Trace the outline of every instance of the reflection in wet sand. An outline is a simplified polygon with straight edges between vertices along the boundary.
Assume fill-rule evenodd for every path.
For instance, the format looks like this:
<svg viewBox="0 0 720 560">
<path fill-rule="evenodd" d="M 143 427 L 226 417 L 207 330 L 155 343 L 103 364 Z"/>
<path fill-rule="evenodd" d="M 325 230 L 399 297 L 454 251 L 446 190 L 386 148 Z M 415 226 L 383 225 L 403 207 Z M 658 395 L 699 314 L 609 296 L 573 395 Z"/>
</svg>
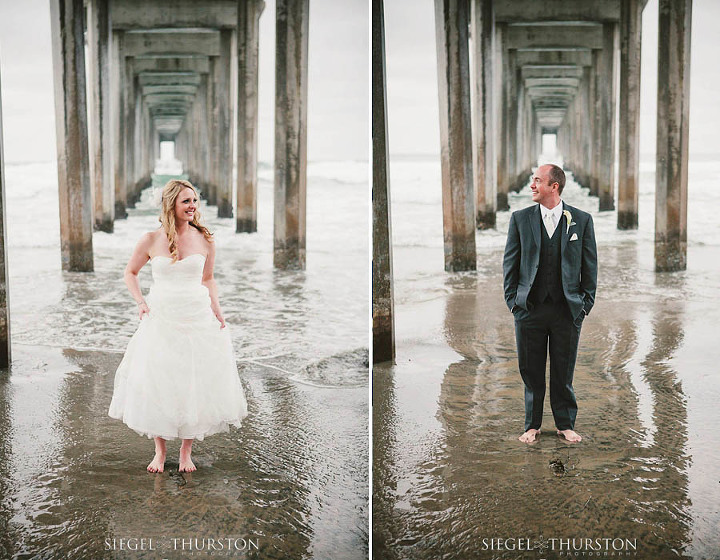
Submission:
<svg viewBox="0 0 720 560">
<path fill-rule="evenodd" d="M 720 547 L 718 532 L 719 435 L 705 427 L 715 414 L 720 381 L 704 372 L 714 368 L 719 357 L 706 326 L 720 319 L 720 307 L 708 300 L 691 275 L 661 275 L 655 280 L 641 271 L 634 242 L 600 247 L 602 267 L 597 305 L 583 326 L 574 384 L 579 402 L 577 429 L 584 437 L 582 444 L 570 445 L 557 438 L 547 398 L 542 435 L 534 446 L 517 442 L 523 426 L 522 384 L 517 368 L 512 317 L 504 305 L 501 289 L 501 248 L 486 249 L 478 275 L 437 275 L 434 280 L 407 280 L 425 283 L 422 294 L 400 291 L 405 307 L 398 310 L 398 334 L 412 333 L 398 344 L 397 365 L 374 368 L 374 497 L 373 546 L 375 558 L 561 558 L 559 539 L 623 539 L 631 558 L 716 558 Z M 533 550 L 487 550 L 488 539 L 528 539 Z M 687 350 L 688 339 L 708 349 L 704 358 Z M 421 295 L 442 289 L 446 295 L 429 302 Z M 702 462 L 703 471 L 692 468 L 695 461 Z"/>
<path fill-rule="evenodd" d="M 107 550 L 106 539 L 152 539 L 154 550 L 133 550 L 133 558 L 156 558 L 159 550 L 165 558 L 190 557 L 189 548 L 175 550 L 174 546 L 204 546 L 207 555 L 210 539 L 239 539 L 232 554 L 215 549 L 213 556 L 272 558 L 302 558 L 361 557 L 367 535 L 355 521 L 365 505 L 360 489 L 366 481 L 363 465 L 367 440 L 356 420 L 362 417 L 362 388 L 336 389 L 327 403 L 328 390 L 295 384 L 281 375 L 271 376 L 262 368 L 244 368 L 243 379 L 251 413 L 241 429 L 217 435 L 195 444 L 193 458 L 199 470 L 191 474 L 177 473 L 179 442 L 170 442 L 164 474 L 146 474 L 144 467 L 151 457 L 152 443 L 106 415 L 112 391 L 112 374 L 123 355 L 21 346 L 15 361 L 19 369 L 38 368 L 30 375 L 14 375 L 12 384 L 3 382 L 2 388 L 15 387 L 14 394 L 2 401 L 4 411 L 11 403 L 16 409 L 2 425 L 3 451 L 12 444 L 25 452 L 3 461 L 2 495 L 2 558 L 119 558 L 122 552 Z M 48 402 L 37 402 L 35 395 L 44 395 Z"/>
</svg>

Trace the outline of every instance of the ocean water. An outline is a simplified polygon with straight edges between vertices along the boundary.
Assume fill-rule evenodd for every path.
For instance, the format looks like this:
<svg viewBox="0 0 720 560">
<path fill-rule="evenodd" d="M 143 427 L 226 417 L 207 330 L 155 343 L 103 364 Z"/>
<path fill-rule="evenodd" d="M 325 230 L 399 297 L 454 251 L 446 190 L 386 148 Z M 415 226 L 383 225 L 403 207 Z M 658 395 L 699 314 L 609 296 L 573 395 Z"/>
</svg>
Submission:
<svg viewBox="0 0 720 560">
<path fill-rule="evenodd" d="M 218 254 L 215 272 L 220 302 L 233 334 L 235 350 L 240 360 L 264 360 L 271 364 L 278 354 L 289 358 L 285 365 L 296 378 L 332 384 L 361 386 L 367 381 L 367 368 L 359 366 L 329 374 L 327 379 L 310 379 L 315 361 L 343 355 L 361 355 L 367 346 L 368 270 L 366 162 L 311 162 L 308 171 L 307 228 L 307 270 L 300 272 L 278 272 L 272 268 L 272 167 L 260 163 L 257 234 L 235 234 L 234 219 L 217 219 L 215 207 L 199 207 L 204 220 L 215 235 Z M 150 192 L 147 188 L 127 220 L 116 220 L 114 233 L 94 232 L 95 271 L 90 274 L 61 272 L 59 248 L 59 218 L 56 170 L 54 163 L 7 164 L 7 204 L 12 342 L 16 344 L 38 344 L 81 349 L 123 351 L 136 326 L 135 306 L 123 282 L 123 270 L 141 234 L 158 228 L 157 209 L 152 206 Z M 148 263 L 140 272 L 140 283 L 145 293 L 152 282 Z"/>
<path fill-rule="evenodd" d="M 598 212 L 598 200 L 570 178 L 562 197 L 569 203 L 593 214 L 598 246 L 599 273 L 596 305 L 583 324 L 574 382 L 579 407 L 576 429 L 584 438 L 580 445 L 568 445 L 556 437 L 547 395 L 542 435 L 534 446 L 516 441 L 523 428 L 523 388 L 517 366 L 513 318 L 504 304 L 502 284 L 502 257 L 511 212 L 498 213 L 496 230 L 476 231 L 477 272 L 444 273 L 440 168 L 439 157 L 390 157 L 396 341 L 397 362 L 373 367 L 373 553 L 385 559 L 460 558 L 562 558 L 576 553 L 548 548 L 548 539 L 620 538 L 632 540 L 637 548 L 624 557 L 709 559 L 719 557 L 720 437 L 715 429 L 720 386 L 716 372 L 720 354 L 713 330 L 720 318 L 717 292 L 720 257 L 720 225 L 716 217 L 720 199 L 715 183 L 720 170 L 720 158 L 691 159 L 689 175 L 687 271 L 672 273 L 654 273 L 654 161 L 641 161 L 639 230 L 617 231 L 617 212 Z M 483 547 L 491 539 L 527 540 L 533 549 L 524 551 Z M 528 187 L 509 196 L 511 211 L 532 205 Z M 564 464 L 562 474 L 552 465 Z"/>
<path fill-rule="evenodd" d="M 420 156 L 392 156 L 390 168 L 391 192 L 393 207 L 393 247 L 416 247 L 442 248 L 442 214 L 436 210 L 442 205 L 440 157 Z M 652 241 L 654 235 L 655 191 L 655 161 L 646 157 L 640 161 L 640 189 L 639 198 L 640 216 L 638 232 L 617 231 L 616 224 L 617 215 L 613 212 L 598 213 L 599 199 L 588 195 L 589 191 L 574 181 L 571 172 L 563 195 L 565 201 L 593 214 L 599 235 L 598 241 L 616 242 L 631 238 L 643 241 Z M 720 192 L 715 186 L 716 178 L 720 172 L 720 158 L 705 156 L 690 160 L 689 170 L 688 221 L 688 245 L 720 245 L 720 230 L 717 226 L 714 209 L 720 207 Z M 497 228 L 475 236 L 478 247 L 496 247 L 504 244 L 510 213 L 499 211 Z M 529 175 L 528 184 L 522 191 L 508 195 L 511 212 L 532 204 L 529 192 Z M 538 160 L 539 164 L 547 162 L 563 162 L 560 155 L 544 154 Z"/>
</svg>

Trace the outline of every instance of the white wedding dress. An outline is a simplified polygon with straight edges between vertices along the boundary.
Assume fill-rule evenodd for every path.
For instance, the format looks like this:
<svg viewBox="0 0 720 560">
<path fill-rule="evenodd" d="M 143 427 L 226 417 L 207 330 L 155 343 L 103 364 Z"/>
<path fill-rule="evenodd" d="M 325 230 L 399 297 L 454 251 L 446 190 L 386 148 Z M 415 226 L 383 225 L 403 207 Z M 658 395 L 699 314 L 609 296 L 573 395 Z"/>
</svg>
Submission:
<svg viewBox="0 0 720 560">
<path fill-rule="evenodd" d="M 121 420 L 139 434 L 171 440 L 176 438 L 203 440 L 205 436 L 229 430 L 230 425 L 240 426 L 247 413 L 247 405 L 234 358 L 229 327 L 222 329 L 210 306 L 209 291 L 201 283 L 205 257 L 201 254 L 193 254 L 172 264 L 170 257 L 156 256 L 151 261 L 153 284 L 146 300 L 151 313 L 144 315 L 115 374 L 113 395 L 108 416 Z"/>
</svg>

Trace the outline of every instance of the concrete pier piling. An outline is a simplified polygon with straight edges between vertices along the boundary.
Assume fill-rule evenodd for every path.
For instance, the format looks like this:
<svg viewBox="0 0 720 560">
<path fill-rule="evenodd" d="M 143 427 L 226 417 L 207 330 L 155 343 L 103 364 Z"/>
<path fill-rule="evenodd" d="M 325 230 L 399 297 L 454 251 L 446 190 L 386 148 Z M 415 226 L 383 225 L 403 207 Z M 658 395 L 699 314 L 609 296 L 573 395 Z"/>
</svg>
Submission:
<svg viewBox="0 0 720 560">
<path fill-rule="evenodd" d="M 373 364 L 395 360 L 395 340 L 391 221 L 388 142 L 384 26 L 384 11 L 383 0 L 373 0 L 372 9 L 372 141 L 373 181 L 372 185 L 373 229 L 372 287 L 373 339 Z"/>
<path fill-rule="evenodd" d="M 618 192 L 618 229 L 638 229 L 639 198 L 639 130 L 640 94 L 641 41 L 643 0 L 621 0 L 620 39 L 620 76 L 619 169 Z"/>
<path fill-rule="evenodd" d="M 655 252 L 655 271 L 672 271 L 685 270 L 687 266 L 687 218 L 688 166 L 690 58 L 691 16 L 692 0 L 659 0 L 659 11 L 657 130 L 656 171 Z"/>
<path fill-rule="evenodd" d="M 496 136 L 497 143 L 496 158 L 496 203 L 498 211 L 509 211 L 508 194 L 509 179 L 508 174 L 508 153 L 510 141 L 507 116 L 508 112 L 508 88 L 506 83 L 510 71 L 507 54 L 507 40 L 508 32 L 506 23 L 497 23 L 496 28 L 496 71 L 495 76 L 498 81 L 498 99 L 495 110 L 497 131 Z"/>
<path fill-rule="evenodd" d="M 474 161 L 476 200 L 476 228 L 481 229 L 495 228 L 496 223 L 497 200 L 496 181 L 494 129 L 495 125 L 494 100 L 494 74 L 493 70 L 495 54 L 495 26 L 492 0 L 472 0 L 471 9 L 471 21 L 474 43 L 474 56 L 475 78 L 473 113 L 474 139 Z"/>
<path fill-rule="evenodd" d="M 262 1 L 253 0 L 239 3 L 238 8 L 238 31 L 237 58 L 238 69 L 237 130 L 237 207 L 236 232 L 257 232 L 257 153 L 259 50 L 259 18 L 266 4 Z"/>
<path fill-rule="evenodd" d="M 7 368 L 11 361 L 10 311 L 9 292 L 8 261 L 6 223 L 6 204 L 5 189 L 6 185 L 4 163 L 4 149 L 2 113 L 1 82 L 0 78 L 0 368 Z"/>
<path fill-rule="evenodd" d="M 115 219 L 123 219 L 127 217 L 127 187 L 125 177 L 125 137 L 126 133 L 125 110 L 125 94 L 121 86 L 124 81 L 125 68 L 124 45 L 124 31 L 112 31 L 112 48 L 111 55 L 114 63 L 111 70 L 111 78 L 112 100 L 114 111 L 112 122 L 113 130 L 112 142 L 113 146 L 114 191 Z"/>
<path fill-rule="evenodd" d="M 516 49 L 509 49 L 506 55 L 507 61 L 507 72 L 505 76 L 504 83 L 506 91 L 506 113 L 504 116 L 504 120 L 506 132 L 506 169 L 505 174 L 507 185 L 503 188 L 507 192 L 516 191 L 518 132 L 519 115 L 521 99 L 520 88 L 521 88 L 518 77 L 518 68 L 516 64 Z"/>
<path fill-rule="evenodd" d="M 232 125 L 233 113 L 231 73 L 232 65 L 232 29 L 223 29 L 220 33 L 219 55 L 214 66 L 214 87 L 215 105 L 217 112 L 216 130 L 217 138 L 216 152 L 215 153 L 217 170 L 216 187 L 216 202 L 218 209 L 218 218 L 233 218 L 232 183 L 232 164 L 233 158 Z"/>
<path fill-rule="evenodd" d="M 136 200 L 134 159 L 135 157 L 136 128 L 137 116 L 136 105 L 137 99 L 133 68 L 133 63 L 132 59 L 126 59 L 124 64 L 125 84 L 123 89 L 124 93 L 125 132 L 124 136 L 125 144 L 125 161 L 126 197 L 125 204 L 127 208 L 134 208 Z M 130 38 L 129 34 L 126 38 Z"/>
<path fill-rule="evenodd" d="M 435 0 L 435 16 L 440 114 L 442 188 L 445 270 L 450 271 L 476 270 L 475 219 L 475 195 L 473 171 L 472 118 L 470 107 L 470 81 L 468 31 L 470 10 L 468 0 Z"/>
<path fill-rule="evenodd" d="M 614 210 L 615 180 L 614 170 L 615 152 L 616 103 L 615 96 L 617 77 L 616 53 L 618 46 L 617 23 L 604 23 L 603 28 L 603 46 L 600 52 L 596 82 L 598 103 L 597 108 L 597 122 L 599 129 L 597 163 L 599 210 L 604 211 Z"/>
<path fill-rule="evenodd" d="M 277 0 L 276 16 L 275 168 L 274 173 L 274 263 L 277 268 L 305 269 L 307 150 L 307 92 L 309 0 Z"/>
<path fill-rule="evenodd" d="M 111 24 L 110 19 L 109 0 L 91 0 L 88 5 L 88 40 L 90 59 L 90 88 L 92 92 L 91 112 L 92 140 L 90 156 L 91 181 L 95 199 L 94 212 L 94 228 L 112 234 L 115 214 L 115 195 L 113 185 L 112 144 L 111 113 L 112 108 L 110 82 L 111 63 L 110 40 Z"/>
<path fill-rule="evenodd" d="M 88 138 L 83 19 L 83 0 L 51 0 L 51 25 L 55 96 L 58 163 L 58 175 L 60 218 L 61 258 L 63 271 L 93 271 L 93 252 L 92 248 L 93 214 L 88 152 Z"/>
</svg>

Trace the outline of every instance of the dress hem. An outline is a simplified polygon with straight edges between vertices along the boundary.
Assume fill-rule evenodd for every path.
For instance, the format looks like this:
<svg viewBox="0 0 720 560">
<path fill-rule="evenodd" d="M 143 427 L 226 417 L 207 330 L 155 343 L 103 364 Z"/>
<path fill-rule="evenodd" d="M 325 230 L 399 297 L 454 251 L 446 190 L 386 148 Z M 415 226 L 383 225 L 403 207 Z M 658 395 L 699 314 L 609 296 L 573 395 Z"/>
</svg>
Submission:
<svg viewBox="0 0 720 560">
<path fill-rule="evenodd" d="M 153 439 L 159 437 L 165 440 L 171 441 L 179 439 L 191 439 L 199 441 L 203 441 L 205 437 L 211 436 L 219 433 L 230 432 L 230 425 L 240 429 L 243 420 L 247 415 L 242 417 L 229 420 L 224 420 L 217 423 L 205 431 L 191 435 L 182 434 L 166 435 L 152 432 L 151 430 L 135 427 L 132 426 L 120 417 L 109 415 L 110 417 L 121 421 L 129 428 L 141 436 L 145 436 L 149 439 Z"/>
</svg>

